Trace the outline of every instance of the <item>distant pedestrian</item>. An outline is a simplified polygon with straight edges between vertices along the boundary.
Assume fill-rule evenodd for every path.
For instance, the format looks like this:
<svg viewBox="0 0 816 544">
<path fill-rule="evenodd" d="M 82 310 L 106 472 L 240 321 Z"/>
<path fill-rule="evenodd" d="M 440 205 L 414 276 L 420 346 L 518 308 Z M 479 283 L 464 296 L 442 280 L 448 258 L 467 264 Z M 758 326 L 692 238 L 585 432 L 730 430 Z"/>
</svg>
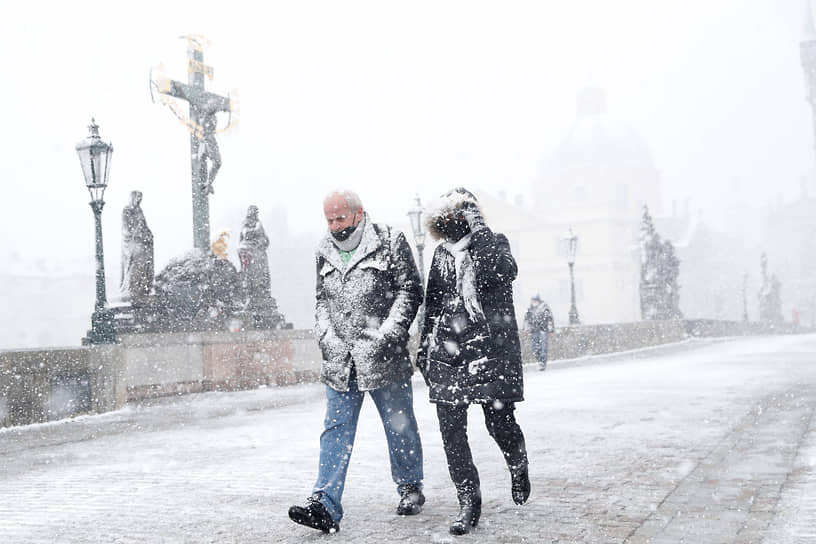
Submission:
<svg viewBox="0 0 816 544">
<path fill-rule="evenodd" d="M 326 533 L 337 532 L 343 513 L 341 499 L 360 412 L 367 391 L 379 412 L 386 433 L 392 476 L 400 498 L 396 511 L 397 515 L 413 515 L 420 512 L 425 501 L 422 491 L 423 471 L 422 447 L 413 408 L 411 377 L 413 373 L 407 347 L 410 326 L 419 308 L 422 291 L 418 270 L 404 235 L 388 226 L 373 223 L 365 212 L 358 196 L 349 190 L 329 193 L 323 203 L 328 231 L 316 250 L 316 333 L 323 357 L 320 379 L 326 386 L 327 405 L 323 431 L 320 438 L 320 460 L 317 480 L 305 506 L 291 506 L 288 516 L 297 523 L 318 529 Z"/>
<path fill-rule="evenodd" d="M 555 331 L 553 315 L 549 306 L 541 300 L 538 294 L 531 299 L 531 304 L 526 313 L 525 318 L 525 323 L 530 335 L 533 353 L 539 365 L 539 370 L 543 371 L 546 370 L 548 359 L 548 340 L 549 334 Z"/>
<path fill-rule="evenodd" d="M 523 379 L 518 331 L 512 297 L 512 282 L 517 276 L 517 267 L 506 236 L 495 233 L 486 226 L 476 197 L 465 189 L 457 188 L 443 195 L 427 214 L 428 228 L 433 237 L 443 241 L 436 248 L 429 274 L 426 294 L 424 327 L 417 359 L 417 365 L 429 386 L 430 402 L 435 403 L 450 475 L 455 486 L 460 509 L 449 530 L 454 536 L 467 533 L 478 524 L 481 512 L 481 498 L 479 474 L 473 462 L 467 434 L 467 412 L 470 404 L 481 404 L 488 432 L 501 449 L 511 474 L 511 495 L 516 504 L 525 504 L 530 494 L 527 453 L 523 434 L 514 416 L 515 402 L 523 401 Z"/>
</svg>

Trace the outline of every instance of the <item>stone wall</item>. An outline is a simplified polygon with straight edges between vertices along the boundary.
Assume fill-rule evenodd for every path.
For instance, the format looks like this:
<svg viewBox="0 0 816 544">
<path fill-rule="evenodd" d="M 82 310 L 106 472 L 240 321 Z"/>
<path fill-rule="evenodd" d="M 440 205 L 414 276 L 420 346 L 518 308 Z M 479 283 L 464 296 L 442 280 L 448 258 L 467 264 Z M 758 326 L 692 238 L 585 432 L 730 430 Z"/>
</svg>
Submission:
<svg viewBox="0 0 816 544">
<path fill-rule="evenodd" d="M 117 344 L 41 350 L 19 350 L 0 352 L 0 426 L 45 422 L 81 413 L 109 411 L 149 397 L 217 390 L 235 390 L 316 380 L 321 358 L 311 331 L 276 330 L 266 331 L 123 335 Z"/>
<path fill-rule="evenodd" d="M 615 324 L 606 324 L 559 328 L 551 335 L 549 345 L 549 356 L 551 360 L 566 359 L 589 355 L 624 351 L 680 341 L 690 337 L 719 337 L 776 334 L 792 334 L 800 331 L 790 323 L 770 324 L 754 322 L 707 320 L 687 320 L 644 321 Z M 522 331 L 522 353 L 524 361 L 532 361 L 532 354 L 529 339 L 526 331 Z"/>
<path fill-rule="evenodd" d="M 64 348 L 66 349 L 27 350 L 0 352 L 0 426 L 30 423 L 54 419 L 80 412 L 96 410 L 90 399 L 89 350 L 78 348 Z M 63 397 L 70 397 L 70 400 L 60 401 Z"/>
<path fill-rule="evenodd" d="M 644 321 L 629 323 L 558 328 L 551 338 L 549 355 L 551 359 L 566 359 L 589 355 L 623 351 L 684 340 L 686 336 L 682 321 Z M 526 335 L 521 343 L 529 349 L 529 341 Z M 530 354 L 525 360 L 533 359 Z"/>
<path fill-rule="evenodd" d="M 301 330 L 122 335 L 118 344 L 42 350 L 17 350 L 0 352 L 0 427 L 48 421 L 88 412 L 105 412 L 145 398 L 215 390 L 234 390 L 315 381 L 319 373 L 321 356 L 311 331 Z M 753 334 L 785 334 L 797 332 L 792 326 L 706 320 L 685 320 L 681 321 L 653 321 L 558 328 L 550 340 L 550 360 L 630 350 L 678 341 L 695 336 L 735 336 Z M 524 361 L 532 361 L 529 338 L 522 330 L 522 353 Z"/>
<path fill-rule="evenodd" d="M 276 330 L 264 331 L 124 335 L 119 344 L 125 372 L 123 379 L 127 385 L 128 401 L 139 400 L 146 397 L 191 392 L 256 388 L 263 385 L 283 385 L 304 381 L 315 381 L 321 360 L 320 353 L 310 331 Z"/>
</svg>

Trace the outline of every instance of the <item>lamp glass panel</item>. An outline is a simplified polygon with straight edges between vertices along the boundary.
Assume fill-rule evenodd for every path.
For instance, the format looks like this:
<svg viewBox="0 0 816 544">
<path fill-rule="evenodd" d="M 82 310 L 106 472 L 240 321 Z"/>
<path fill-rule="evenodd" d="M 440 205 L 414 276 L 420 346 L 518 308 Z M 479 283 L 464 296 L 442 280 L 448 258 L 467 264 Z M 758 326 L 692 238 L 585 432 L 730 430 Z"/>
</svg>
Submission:
<svg viewBox="0 0 816 544">
<path fill-rule="evenodd" d="M 92 163 L 94 178 L 94 185 L 103 185 L 104 183 L 103 175 L 104 171 L 104 154 L 100 152 L 99 148 L 91 149 L 92 157 Z"/>
<path fill-rule="evenodd" d="M 87 147 L 77 148 L 77 151 L 80 161 L 84 178 L 86 185 L 89 185 L 93 183 L 93 179 L 91 165 L 91 156 L 90 149 Z"/>
<path fill-rule="evenodd" d="M 113 146 L 108 146 L 106 150 L 102 154 L 104 157 L 104 166 L 102 170 L 99 171 L 102 173 L 102 182 L 107 188 L 109 181 L 109 174 L 112 154 L 113 150 Z"/>
</svg>

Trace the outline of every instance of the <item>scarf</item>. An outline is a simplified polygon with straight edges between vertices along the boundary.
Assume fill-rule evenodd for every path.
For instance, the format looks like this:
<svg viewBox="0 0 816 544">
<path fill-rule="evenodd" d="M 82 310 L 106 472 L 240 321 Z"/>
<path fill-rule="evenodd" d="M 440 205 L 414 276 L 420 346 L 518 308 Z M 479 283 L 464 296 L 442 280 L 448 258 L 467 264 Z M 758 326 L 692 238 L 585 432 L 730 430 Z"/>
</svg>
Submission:
<svg viewBox="0 0 816 544">
<path fill-rule="evenodd" d="M 367 213 L 364 213 L 363 218 L 349 237 L 343 241 L 339 241 L 332 236 L 329 231 L 328 235 L 333 244 L 341 251 L 350 252 L 356 249 L 359 245 L 363 236 L 368 217 Z"/>
<path fill-rule="evenodd" d="M 454 259 L 456 278 L 456 286 L 458 294 L 462 297 L 466 311 L 473 321 L 485 320 L 485 315 L 477 295 L 476 286 L 475 270 L 473 261 L 468 250 L 471 240 L 471 234 L 468 234 L 455 243 L 449 242 L 444 243 L 444 248 L 453 255 Z"/>
</svg>

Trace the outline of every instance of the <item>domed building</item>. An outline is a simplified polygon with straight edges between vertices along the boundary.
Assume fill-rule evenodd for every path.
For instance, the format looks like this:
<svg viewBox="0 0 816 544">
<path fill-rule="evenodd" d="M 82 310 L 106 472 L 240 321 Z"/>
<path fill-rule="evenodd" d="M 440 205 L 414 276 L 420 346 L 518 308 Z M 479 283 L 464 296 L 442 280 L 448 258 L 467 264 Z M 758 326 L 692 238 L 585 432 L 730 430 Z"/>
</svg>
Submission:
<svg viewBox="0 0 816 544">
<path fill-rule="evenodd" d="M 570 229 L 579 238 L 574 268 L 577 311 L 581 323 L 608 323 L 640 320 L 639 276 L 640 272 L 638 237 L 643 204 L 647 205 L 653 215 L 660 213 L 660 186 L 658 173 L 646 144 L 632 128 L 608 115 L 604 91 L 594 86 L 580 92 L 576 119 L 560 146 L 545 164 L 533 190 L 533 207 L 522 210 L 489 197 L 484 206 L 509 237 L 519 264 L 519 277 L 516 283 L 517 311 L 525 309 L 532 296 L 538 294 L 551 306 L 558 326 L 567 324 L 570 305 L 570 281 L 565 239 Z"/>
<path fill-rule="evenodd" d="M 652 213 L 660 215 L 660 200 L 659 177 L 647 145 L 630 126 L 609 116 L 607 112 L 605 95 L 599 87 L 588 87 L 581 92 L 578 99 L 577 117 L 566 137 L 550 160 L 545 165 L 542 178 L 534 189 L 535 205 L 542 212 L 563 212 L 591 210 L 611 215 L 638 216 L 643 205 L 647 204 Z"/>
</svg>

